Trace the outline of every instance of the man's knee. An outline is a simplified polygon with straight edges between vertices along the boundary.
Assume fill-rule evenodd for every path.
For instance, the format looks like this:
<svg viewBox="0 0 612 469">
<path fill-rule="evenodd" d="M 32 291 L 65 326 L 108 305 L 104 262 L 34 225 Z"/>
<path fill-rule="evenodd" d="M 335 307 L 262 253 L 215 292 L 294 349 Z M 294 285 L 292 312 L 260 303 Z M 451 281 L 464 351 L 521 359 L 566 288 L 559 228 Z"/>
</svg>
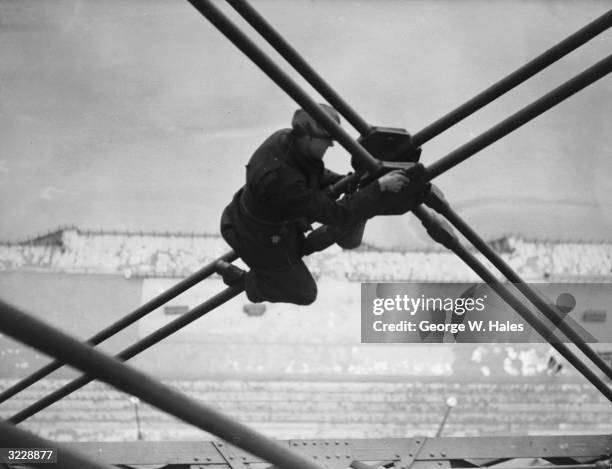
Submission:
<svg viewBox="0 0 612 469">
<path fill-rule="evenodd" d="M 316 301 L 318 290 L 316 285 L 313 281 L 313 284 L 302 290 L 299 295 L 296 295 L 296 299 L 295 304 L 306 306 L 312 304 Z"/>
<path fill-rule="evenodd" d="M 275 303 L 280 302 L 291 303 L 299 305 L 310 305 L 316 300 L 318 292 L 316 282 L 305 268 L 297 270 L 281 271 L 252 269 L 246 276 L 246 291 L 248 299 L 255 303 L 266 301 Z"/>
<path fill-rule="evenodd" d="M 359 239 L 352 237 L 348 236 L 339 240 L 338 240 L 336 244 L 340 247 L 345 250 L 350 250 L 358 248 L 361 244 L 361 237 L 357 238 Z"/>
<path fill-rule="evenodd" d="M 275 303 L 281 302 L 284 303 L 290 303 L 302 306 L 307 306 L 313 304 L 316 300 L 318 291 L 316 285 L 312 288 L 308 288 L 301 291 L 288 292 L 277 290 L 273 292 L 262 292 L 256 288 L 247 288 L 246 291 L 247 297 L 251 302 L 256 303 L 264 302 L 265 301 Z"/>
<path fill-rule="evenodd" d="M 364 221 L 357 225 L 349 231 L 336 242 L 342 249 L 349 250 L 358 248 L 362 242 L 366 222 Z"/>
</svg>

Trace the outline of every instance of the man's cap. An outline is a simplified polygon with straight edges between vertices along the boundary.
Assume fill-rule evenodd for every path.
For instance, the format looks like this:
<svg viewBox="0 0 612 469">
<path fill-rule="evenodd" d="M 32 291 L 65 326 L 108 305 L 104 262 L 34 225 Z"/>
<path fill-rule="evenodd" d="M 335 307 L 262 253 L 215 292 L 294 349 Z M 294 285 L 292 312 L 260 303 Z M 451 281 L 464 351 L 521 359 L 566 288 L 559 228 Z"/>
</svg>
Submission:
<svg viewBox="0 0 612 469">
<path fill-rule="evenodd" d="M 303 109 L 297 109 L 294 114 L 291 123 L 293 130 L 300 134 L 320 138 L 333 139 L 329 133 L 312 117 Z M 327 104 L 319 103 L 320 108 L 322 109 L 340 125 L 340 117 L 337 111 Z"/>
</svg>

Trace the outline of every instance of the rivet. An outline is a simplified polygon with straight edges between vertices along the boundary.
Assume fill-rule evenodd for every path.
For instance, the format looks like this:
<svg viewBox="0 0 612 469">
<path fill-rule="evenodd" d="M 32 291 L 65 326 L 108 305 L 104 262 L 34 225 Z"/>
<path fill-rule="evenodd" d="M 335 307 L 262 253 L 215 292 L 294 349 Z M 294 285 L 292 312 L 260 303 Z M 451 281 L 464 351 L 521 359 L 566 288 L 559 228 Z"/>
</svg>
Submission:
<svg viewBox="0 0 612 469">
<path fill-rule="evenodd" d="M 400 458 L 401 457 L 400 454 L 396 454 L 395 456 L 396 458 Z"/>
<path fill-rule="evenodd" d="M 210 457 L 206 457 L 206 461 L 210 462 L 212 459 Z"/>
<path fill-rule="evenodd" d="M 435 457 L 435 454 L 434 453 L 430 453 L 430 457 L 433 457 L 431 458 Z"/>
<path fill-rule="evenodd" d="M 335 441 L 335 445 L 339 445 L 341 443 L 339 441 Z"/>
<path fill-rule="evenodd" d="M 198 457 L 194 457 L 194 461 L 198 461 Z"/>
<path fill-rule="evenodd" d="M 332 458 L 328 455 L 327 454 L 326 459 L 330 459 Z"/>
<path fill-rule="evenodd" d="M 413 453 L 409 453 L 408 455 L 409 457 L 413 457 Z"/>
<path fill-rule="evenodd" d="M 230 456 L 229 459 L 232 460 L 235 458 L 232 456 Z"/>
<path fill-rule="evenodd" d="M 446 457 L 446 453 L 444 452 L 442 452 L 440 453 L 441 457 Z"/>
</svg>

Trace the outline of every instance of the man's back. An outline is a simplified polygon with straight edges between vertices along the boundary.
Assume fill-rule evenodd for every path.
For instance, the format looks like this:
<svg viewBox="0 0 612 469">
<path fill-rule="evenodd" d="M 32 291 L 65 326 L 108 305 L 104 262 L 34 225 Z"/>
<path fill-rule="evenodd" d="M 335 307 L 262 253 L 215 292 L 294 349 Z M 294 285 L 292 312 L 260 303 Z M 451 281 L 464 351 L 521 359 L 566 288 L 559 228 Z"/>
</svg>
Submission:
<svg viewBox="0 0 612 469">
<path fill-rule="evenodd" d="M 276 132 L 266 139 L 254 153 L 247 164 L 244 200 L 248 210 L 253 212 L 256 217 L 271 222 L 282 222 L 292 219 L 307 216 L 300 204 L 296 202 L 305 190 L 318 189 L 324 170 L 323 163 L 319 160 L 312 160 L 300 155 L 294 143 L 290 129 L 283 129 Z"/>
</svg>

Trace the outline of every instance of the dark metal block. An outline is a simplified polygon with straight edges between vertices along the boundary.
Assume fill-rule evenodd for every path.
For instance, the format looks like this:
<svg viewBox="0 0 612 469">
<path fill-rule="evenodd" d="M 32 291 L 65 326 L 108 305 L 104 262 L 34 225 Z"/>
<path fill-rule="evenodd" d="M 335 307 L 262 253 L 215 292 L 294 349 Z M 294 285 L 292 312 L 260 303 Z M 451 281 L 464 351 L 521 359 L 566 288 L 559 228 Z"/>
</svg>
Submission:
<svg viewBox="0 0 612 469">
<path fill-rule="evenodd" d="M 421 152 L 420 148 L 416 148 L 413 144 L 411 135 L 404 129 L 399 128 L 373 127 L 369 133 L 359 138 L 358 141 L 367 151 L 375 157 L 384 162 L 418 162 L 420 157 Z M 355 170 L 360 171 L 365 169 L 353 156 L 351 163 Z"/>
</svg>

